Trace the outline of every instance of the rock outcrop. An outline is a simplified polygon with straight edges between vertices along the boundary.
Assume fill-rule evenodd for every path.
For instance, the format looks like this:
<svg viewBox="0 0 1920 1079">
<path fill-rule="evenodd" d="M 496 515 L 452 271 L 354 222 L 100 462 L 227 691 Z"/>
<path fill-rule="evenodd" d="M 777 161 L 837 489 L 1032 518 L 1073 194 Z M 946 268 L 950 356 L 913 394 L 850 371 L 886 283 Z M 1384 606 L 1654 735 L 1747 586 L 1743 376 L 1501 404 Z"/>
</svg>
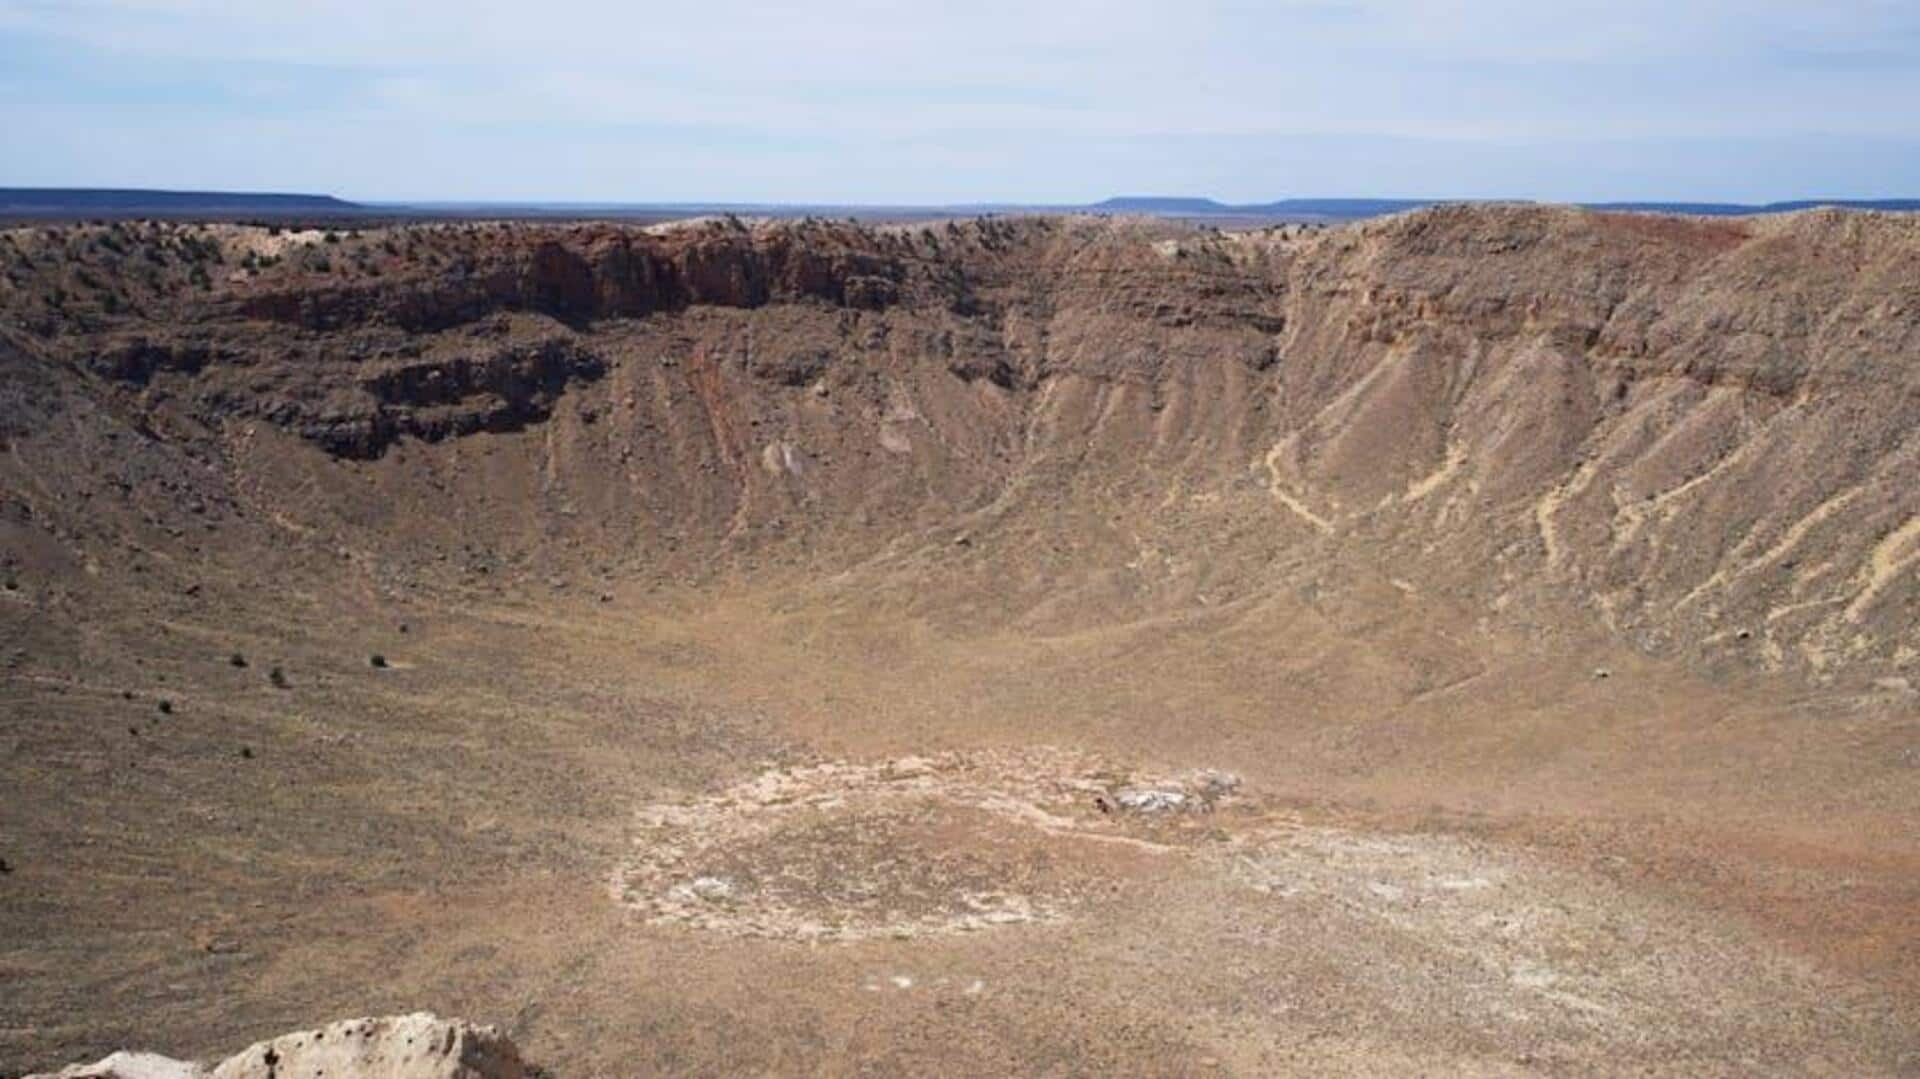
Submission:
<svg viewBox="0 0 1920 1079">
<path fill-rule="evenodd" d="M 576 227 L 557 233 L 460 228 L 460 252 L 447 262 L 381 277 L 320 284 L 279 281 L 240 294 L 229 307 L 241 315 L 326 331 L 379 320 L 419 333 L 440 330 L 501 310 L 533 312 L 574 324 L 605 318 L 634 318 L 695 306 L 750 308 L 773 302 L 817 301 L 876 311 L 897 301 L 908 269 L 900 245 L 875 245 L 872 233 L 852 226 L 830 224 L 756 232 L 736 224 L 708 229 L 680 229 L 660 234 L 603 226 Z"/>
<path fill-rule="evenodd" d="M 319 1029 L 293 1033 L 258 1043 L 213 1065 L 179 1060 L 150 1053 L 118 1052 L 94 1064 L 78 1065 L 27 1079 L 276 1079 L 325 1075 L 334 1079 L 523 1079 L 532 1074 L 511 1041 L 494 1028 L 419 1012 L 404 1016 L 343 1020 Z"/>
</svg>

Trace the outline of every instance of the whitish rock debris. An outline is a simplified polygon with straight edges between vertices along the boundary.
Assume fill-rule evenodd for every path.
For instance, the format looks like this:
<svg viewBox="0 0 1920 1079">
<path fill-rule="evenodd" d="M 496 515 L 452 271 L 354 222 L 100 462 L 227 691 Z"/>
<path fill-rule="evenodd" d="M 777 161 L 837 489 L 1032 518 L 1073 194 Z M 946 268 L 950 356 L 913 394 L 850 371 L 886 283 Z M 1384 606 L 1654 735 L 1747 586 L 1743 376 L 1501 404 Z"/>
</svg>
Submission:
<svg viewBox="0 0 1920 1079">
<path fill-rule="evenodd" d="M 826 941 L 959 933 L 1063 919 L 1090 896 L 1111 894 L 1111 883 L 1191 841 L 1193 816 L 1232 796 L 1238 779 L 1213 771 L 1170 777 L 1144 777 L 1116 770 L 1086 756 L 1048 750 L 907 757 L 875 763 L 830 762 L 766 772 L 702 800 L 649 805 L 638 811 L 634 856 L 611 875 L 612 895 L 656 924 L 674 924 L 736 936 Z"/>
<path fill-rule="evenodd" d="M 423 1013 L 402 1016 L 343 1020 L 319 1029 L 294 1033 L 258 1043 L 215 1064 L 179 1060 L 155 1054 L 120 1052 L 92 1064 L 74 1066 L 27 1079 L 278 1079 L 283 1077 L 324 1075 L 333 1079 L 525 1079 L 533 1073 L 521 1059 L 515 1046 L 498 1029 Z"/>
</svg>

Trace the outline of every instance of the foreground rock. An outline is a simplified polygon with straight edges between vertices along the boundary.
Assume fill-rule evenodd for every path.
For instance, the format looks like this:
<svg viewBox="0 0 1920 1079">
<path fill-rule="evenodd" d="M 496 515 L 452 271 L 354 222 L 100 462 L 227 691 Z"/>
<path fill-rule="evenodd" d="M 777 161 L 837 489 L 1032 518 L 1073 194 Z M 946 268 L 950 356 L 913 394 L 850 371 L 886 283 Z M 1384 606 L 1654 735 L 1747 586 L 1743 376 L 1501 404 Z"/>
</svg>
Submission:
<svg viewBox="0 0 1920 1079">
<path fill-rule="evenodd" d="M 404 1016 L 344 1020 L 320 1029 L 294 1033 L 257 1044 L 212 1066 L 148 1053 L 119 1052 L 91 1065 L 75 1065 L 37 1079 L 262 1079 L 281 1076 L 327 1075 L 340 1079 L 517 1079 L 533 1074 L 521 1060 L 514 1045 L 497 1028 L 441 1018 L 426 1012 Z"/>
</svg>

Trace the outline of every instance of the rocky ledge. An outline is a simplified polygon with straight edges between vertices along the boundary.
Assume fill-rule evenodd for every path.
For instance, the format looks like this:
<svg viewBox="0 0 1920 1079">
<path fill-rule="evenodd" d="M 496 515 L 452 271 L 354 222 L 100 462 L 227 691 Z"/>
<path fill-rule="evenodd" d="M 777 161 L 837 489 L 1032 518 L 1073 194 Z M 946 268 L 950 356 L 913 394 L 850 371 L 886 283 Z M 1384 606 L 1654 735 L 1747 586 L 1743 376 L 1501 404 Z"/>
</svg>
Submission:
<svg viewBox="0 0 1920 1079">
<path fill-rule="evenodd" d="M 524 1064 L 512 1042 L 496 1028 L 422 1013 L 403 1016 L 344 1020 L 319 1029 L 293 1033 L 256 1044 L 215 1064 L 187 1061 L 145 1052 L 118 1052 L 96 1063 L 73 1066 L 27 1079 L 276 1079 L 281 1076 L 325 1075 L 335 1079 L 530 1079 L 540 1073 Z"/>
</svg>

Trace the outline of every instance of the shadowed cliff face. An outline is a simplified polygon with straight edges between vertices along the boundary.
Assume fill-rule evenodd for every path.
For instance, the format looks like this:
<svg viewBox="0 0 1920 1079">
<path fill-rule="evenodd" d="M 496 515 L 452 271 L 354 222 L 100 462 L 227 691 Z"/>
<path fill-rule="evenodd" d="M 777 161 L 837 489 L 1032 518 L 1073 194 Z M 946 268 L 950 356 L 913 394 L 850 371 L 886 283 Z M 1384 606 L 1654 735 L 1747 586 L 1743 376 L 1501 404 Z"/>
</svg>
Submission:
<svg viewBox="0 0 1920 1079">
<path fill-rule="evenodd" d="M 412 331 L 437 331 L 501 310 L 534 311 L 573 325 L 608 318 L 635 318 L 694 306 L 757 307 L 772 302 L 817 301 L 861 309 L 879 309 L 895 301 L 904 266 L 875 236 L 821 227 L 804 236 L 788 233 L 754 236 L 740 226 L 659 236 L 605 229 L 571 229 L 557 237 L 523 229 L 496 235 L 483 230 L 459 251 L 451 272 L 410 273 L 392 281 L 266 287 L 237 302 L 238 314 L 324 330 L 376 320 Z"/>
</svg>

